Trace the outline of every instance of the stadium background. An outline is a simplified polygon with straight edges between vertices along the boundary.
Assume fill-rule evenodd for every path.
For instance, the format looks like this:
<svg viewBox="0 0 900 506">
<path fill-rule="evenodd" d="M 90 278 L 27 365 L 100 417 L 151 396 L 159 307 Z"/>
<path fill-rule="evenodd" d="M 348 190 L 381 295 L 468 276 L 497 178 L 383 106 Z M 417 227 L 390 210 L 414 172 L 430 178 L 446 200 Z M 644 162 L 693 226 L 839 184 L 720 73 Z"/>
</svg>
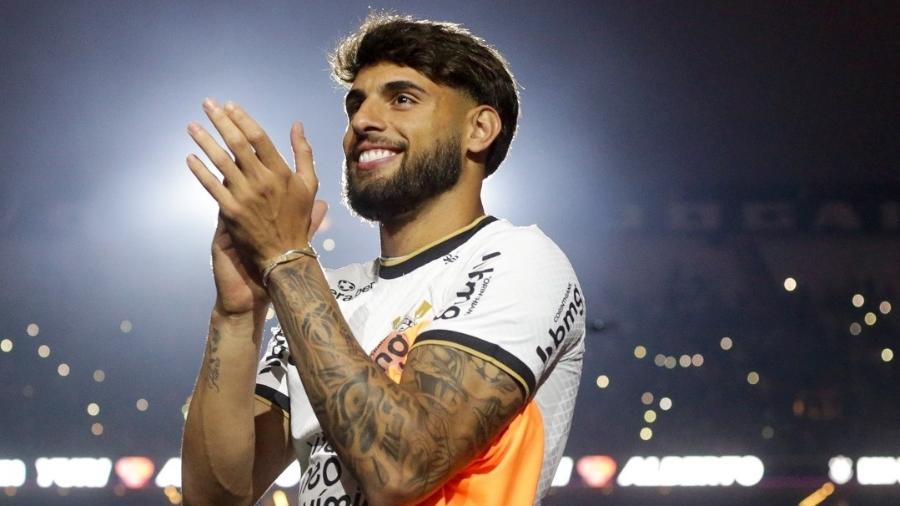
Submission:
<svg viewBox="0 0 900 506">
<path fill-rule="evenodd" d="M 537 223 L 569 253 L 587 295 L 590 323 L 584 377 L 571 438 L 548 504 L 803 504 L 863 505 L 900 503 L 900 446 L 898 442 L 898 236 L 900 232 L 899 10 L 896 2 L 400 2 L 221 2 L 7 1 L 0 3 L 0 154 L 0 401 L 0 504 L 167 504 L 179 502 L 177 460 L 184 408 L 199 364 L 213 290 L 207 255 L 216 209 L 183 165 L 192 150 L 185 124 L 202 118 L 200 103 L 204 96 L 241 101 L 286 152 L 289 122 L 303 119 L 316 152 L 322 196 L 332 204 L 328 227 L 315 240 L 327 266 L 368 259 L 377 252 L 377 231 L 351 217 L 340 204 L 342 91 L 329 80 L 325 54 L 374 7 L 461 22 L 505 52 L 523 88 L 520 130 L 508 160 L 486 186 L 488 212 L 520 224 Z M 297 504 L 289 475 L 262 502 L 269 505 Z"/>
</svg>

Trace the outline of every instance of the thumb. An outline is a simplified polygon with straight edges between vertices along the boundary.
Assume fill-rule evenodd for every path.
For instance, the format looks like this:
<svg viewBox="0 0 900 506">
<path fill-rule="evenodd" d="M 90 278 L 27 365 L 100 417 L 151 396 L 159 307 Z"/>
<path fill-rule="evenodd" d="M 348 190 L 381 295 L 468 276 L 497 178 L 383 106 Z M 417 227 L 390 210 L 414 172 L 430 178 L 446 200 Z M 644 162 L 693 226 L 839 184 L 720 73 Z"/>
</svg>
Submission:
<svg viewBox="0 0 900 506">
<path fill-rule="evenodd" d="M 308 237 L 308 241 L 312 240 L 316 232 L 322 224 L 326 216 L 328 208 L 327 202 L 322 200 L 315 200 L 311 212 L 311 216 Z"/>
</svg>

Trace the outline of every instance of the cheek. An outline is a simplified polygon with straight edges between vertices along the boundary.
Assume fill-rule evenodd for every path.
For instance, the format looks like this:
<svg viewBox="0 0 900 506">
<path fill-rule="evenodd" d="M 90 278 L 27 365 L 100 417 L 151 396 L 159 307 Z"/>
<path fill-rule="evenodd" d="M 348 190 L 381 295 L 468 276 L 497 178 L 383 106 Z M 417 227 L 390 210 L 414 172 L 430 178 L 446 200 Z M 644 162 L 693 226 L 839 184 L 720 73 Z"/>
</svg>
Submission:
<svg viewBox="0 0 900 506">
<path fill-rule="evenodd" d="M 344 134 L 342 141 L 342 145 L 345 155 L 345 156 L 349 156 L 350 152 L 352 148 L 352 130 L 348 127 Z"/>
</svg>

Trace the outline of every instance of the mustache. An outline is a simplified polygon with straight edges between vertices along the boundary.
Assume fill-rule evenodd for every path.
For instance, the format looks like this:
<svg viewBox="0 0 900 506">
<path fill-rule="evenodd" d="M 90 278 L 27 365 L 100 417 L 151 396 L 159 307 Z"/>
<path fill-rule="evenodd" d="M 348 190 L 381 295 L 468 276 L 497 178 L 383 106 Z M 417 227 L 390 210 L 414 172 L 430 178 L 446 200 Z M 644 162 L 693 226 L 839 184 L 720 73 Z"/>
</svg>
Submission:
<svg viewBox="0 0 900 506">
<path fill-rule="evenodd" d="M 353 153 L 358 154 L 361 143 L 367 142 L 399 150 L 405 151 L 409 145 L 405 142 L 392 140 L 386 137 L 375 134 L 366 134 L 359 136 L 354 144 Z"/>
</svg>

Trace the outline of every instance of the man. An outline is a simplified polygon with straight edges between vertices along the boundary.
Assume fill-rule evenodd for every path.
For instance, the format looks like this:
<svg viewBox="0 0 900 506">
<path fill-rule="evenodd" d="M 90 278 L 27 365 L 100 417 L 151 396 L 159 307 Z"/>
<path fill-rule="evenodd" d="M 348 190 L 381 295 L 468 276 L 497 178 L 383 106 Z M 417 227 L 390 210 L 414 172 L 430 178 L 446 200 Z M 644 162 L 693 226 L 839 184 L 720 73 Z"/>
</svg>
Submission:
<svg viewBox="0 0 900 506">
<path fill-rule="evenodd" d="M 581 367 L 584 331 L 584 297 L 566 256 L 535 227 L 519 227 L 485 215 L 480 198 L 481 184 L 503 161 L 514 133 L 518 111 L 517 87 L 500 54 L 459 26 L 376 14 L 338 47 L 332 61 L 335 76 L 349 87 L 345 102 L 349 122 L 344 139 L 346 202 L 360 217 L 379 222 L 382 256 L 374 261 L 323 272 L 308 241 L 325 214 L 324 204 L 314 200 L 317 184 L 310 147 L 298 122 L 290 131 L 296 171 L 290 170 L 260 127 L 236 103 L 220 106 L 208 98 L 203 107 L 227 146 L 227 151 L 195 122 L 188 131 L 225 179 L 221 183 L 195 155 L 188 157 L 189 168 L 220 205 L 220 221 L 211 247 L 217 296 L 204 358 L 191 403 L 183 441 L 183 490 L 186 504 L 248 504 L 256 501 L 295 458 L 301 463 L 300 505 L 531 505 L 547 491 L 567 438 Z M 279 323 L 260 364 L 256 365 L 267 304 L 273 304 Z"/>
</svg>

